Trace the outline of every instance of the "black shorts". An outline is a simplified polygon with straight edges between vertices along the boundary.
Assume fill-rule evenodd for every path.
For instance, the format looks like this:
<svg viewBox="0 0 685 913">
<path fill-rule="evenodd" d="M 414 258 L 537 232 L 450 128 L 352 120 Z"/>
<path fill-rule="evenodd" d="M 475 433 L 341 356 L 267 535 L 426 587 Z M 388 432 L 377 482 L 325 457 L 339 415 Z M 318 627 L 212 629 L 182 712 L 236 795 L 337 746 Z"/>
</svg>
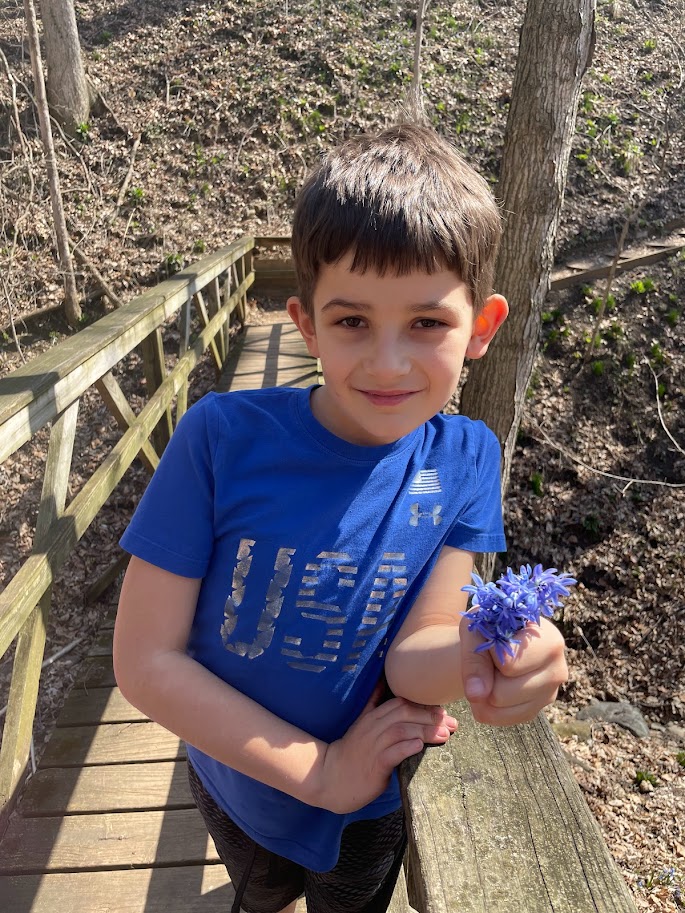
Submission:
<svg viewBox="0 0 685 913">
<path fill-rule="evenodd" d="M 214 801 L 205 789 L 189 761 L 188 769 L 191 792 L 236 891 L 236 900 L 231 913 L 236 913 L 241 908 L 250 913 L 277 913 L 304 893 L 309 913 L 385 913 L 390 902 L 403 859 L 406 846 L 406 834 L 403 811 L 399 810 L 379 819 L 353 822 L 343 830 L 339 860 L 331 871 L 323 873 L 311 871 L 260 846 L 244 833 Z"/>
</svg>

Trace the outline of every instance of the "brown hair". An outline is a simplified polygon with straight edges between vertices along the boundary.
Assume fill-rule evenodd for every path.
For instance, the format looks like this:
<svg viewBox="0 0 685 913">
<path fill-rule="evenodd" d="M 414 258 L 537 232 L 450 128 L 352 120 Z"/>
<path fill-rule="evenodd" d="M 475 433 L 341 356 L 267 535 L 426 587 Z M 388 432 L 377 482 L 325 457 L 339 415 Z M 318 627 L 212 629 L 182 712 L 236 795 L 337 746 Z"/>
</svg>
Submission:
<svg viewBox="0 0 685 913">
<path fill-rule="evenodd" d="M 292 249 L 302 306 L 311 315 L 313 294 L 321 266 L 339 261 L 349 251 L 354 251 L 352 271 L 364 272 L 370 268 L 383 275 L 387 270 L 401 276 L 418 269 L 430 273 L 445 268 L 455 271 L 469 287 L 476 313 L 492 291 L 495 260 L 502 228 L 500 211 L 485 180 L 462 157 L 453 146 L 430 128 L 403 122 L 374 135 L 354 137 L 332 151 L 306 179 L 298 197 L 293 220 Z"/>
</svg>

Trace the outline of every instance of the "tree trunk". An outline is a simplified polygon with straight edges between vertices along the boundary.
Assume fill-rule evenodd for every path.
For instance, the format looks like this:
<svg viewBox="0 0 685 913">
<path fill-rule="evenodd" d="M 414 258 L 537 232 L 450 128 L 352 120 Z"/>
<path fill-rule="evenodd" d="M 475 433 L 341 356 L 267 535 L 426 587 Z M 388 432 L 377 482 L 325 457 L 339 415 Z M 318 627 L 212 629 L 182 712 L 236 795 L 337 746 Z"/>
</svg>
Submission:
<svg viewBox="0 0 685 913">
<path fill-rule="evenodd" d="M 77 328 L 82 315 L 78 297 L 69 246 L 69 242 L 62 202 L 59 175 L 56 165 L 53 140 L 47 101 L 35 10 L 33 0 L 24 0 L 24 5 L 36 100 L 48 175 L 51 201 L 60 265 L 64 276 L 65 296 L 65 315 L 70 327 Z"/>
<path fill-rule="evenodd" d="M 88 122 L 90 111 L 90 93 L 82 59 L 73 0 L 40 0 L 41 13 L 43 22 L 47 70 L 47 97 L 51 112 L 72 136 L 79 125 Z"/>
<path fill-rule="evenodd" d="M 495 289 L 509 299 L 510 316 L 491 344 L 487 357 L 471 364 L 460 402 L 461 412 L 490 426 L 503 445 L 502 492 L 507 491 L 515 442 L 536 354 L 543 304 L 548 290 L 553 258 L 553 247 L 561 210 L 582 77 L 589 64 L 593 50 L 595 0 L 528 0 L 522 29 L 497 195 L 503 202 L 506 222 L 496 270 Z"/>
</svg>

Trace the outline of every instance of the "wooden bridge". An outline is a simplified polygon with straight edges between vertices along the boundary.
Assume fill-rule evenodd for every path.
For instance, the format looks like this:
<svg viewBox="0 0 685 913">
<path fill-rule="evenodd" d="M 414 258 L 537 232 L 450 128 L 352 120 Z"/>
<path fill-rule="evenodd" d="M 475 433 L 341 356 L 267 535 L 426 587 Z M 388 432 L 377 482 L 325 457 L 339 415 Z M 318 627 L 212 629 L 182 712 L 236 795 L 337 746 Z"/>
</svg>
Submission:
<svg viewBox="0 0 685 913">
<path fill-rule="evenodd" d="M 48 423 L 52 424 L 33 552 L 0 595 L 0 657 L 16 642 L 13 677 L 0 757 L 0 907 L 3 913 L 217 913 L 229 910 L 234 892 L 190 797 L 180 740 L 129 706 L 115 685 L 111 656 L 113 617 L 103 617 L 100 636 L 83 667 L 35 774 L 27 778 L 30 746 L 53 578 L 137 455 L 152 471 L 176 421 L 186 409 L 190 372 L 207 349 L 216 365 L 219 389 L 312 384 L 319 378 L 316 362 L 309 357 L 294 326 L 280 320 L 249 328 L 231 345 L 230 320 L 244 321 L 248 289 L 273 289 L 274 274 L 284 267 L 255 259 L 255 239 L 245 238 L 168 280 L 0 381 L 0 463 Z M 522 913 L 635 913 L 633 903 L 550 728 L 542 716 L 529 725 L 497 730 L 474 723 L 465 704 L 451 708 L 460 721 L 459 736 L 405 763 L 400 771 L 410 831 L 406 884 L 403 875 L 393 898 L 392 913 L 492 913 L 504 909 Z M 118 421 L 123 436 L 77 495 L 65 506 L 79 397 L 94 385 Z M 135 416 L 116 378 L 115 366 L 137 347 L 142 354 L 149 401 Z M 178 327 L 178 354 L 170 357 L 164 334 Z M 113 555 L 112 579 L 122 565 Z M 273 246 L 262 238 L 259 249 Z"/>
</svg>

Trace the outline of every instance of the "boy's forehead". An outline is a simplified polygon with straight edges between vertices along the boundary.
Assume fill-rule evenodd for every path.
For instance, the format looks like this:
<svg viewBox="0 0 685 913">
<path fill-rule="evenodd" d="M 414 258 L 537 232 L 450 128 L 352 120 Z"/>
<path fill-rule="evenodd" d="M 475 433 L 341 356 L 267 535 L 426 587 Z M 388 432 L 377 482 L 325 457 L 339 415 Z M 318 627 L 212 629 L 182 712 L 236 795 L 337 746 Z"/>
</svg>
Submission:
<svg viewBox="0 0 685 913">
<path fill-rule="evenodd" d="M 438 306 L 447 298 L 459 292 L 468 290 L 462 278 L 453 270 L 443 269 L 430 273 L 420 270 L 414 270 L 403 274 L 390 270 L 380 274 L 375 268 L 352 271 L 353 254 L 348 253 L 335 263 L 321 265 L 314 291 L 314 301 L 321 308 L 334 304 L 356 304 L 362 307 L 371 305 L 378 296 L 394 295 L 397 299 L 411 306 L 422 307 L 432 304 Z"/>
</svg>

